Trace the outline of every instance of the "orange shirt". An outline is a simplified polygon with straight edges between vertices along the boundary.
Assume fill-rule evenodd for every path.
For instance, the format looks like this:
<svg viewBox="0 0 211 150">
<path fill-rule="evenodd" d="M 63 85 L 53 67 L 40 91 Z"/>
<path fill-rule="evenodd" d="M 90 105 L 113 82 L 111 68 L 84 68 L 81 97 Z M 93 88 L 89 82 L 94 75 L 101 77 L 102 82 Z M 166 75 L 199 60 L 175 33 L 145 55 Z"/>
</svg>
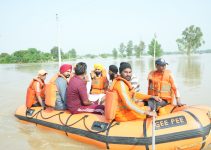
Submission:
<svg viewBox="0 0 211 150">
<path fill-rule="evenodd" d="M 172 101 L 174 97 L 172 96 L 180 97 L 180 95 L 175 83 L 174 80 L 172 73 L 168 70 L 163 71 L 165 72 L 154 71 L 150 72 L 148 76 L 149 84 L 148 90 L 148 94 L 158 96 L 164 99 L 169 96 L 170 98 L 171 96 L 171 101 Z"/>
<path fill-rule="evenodd" d="M 32 89 L 34 89 L 36 96 L 40 96 L 44 101 L 45 98 L 45 85 L 44 81 L 40 80 L 42 82 L 40 82 L 36 80 L 35 79 L 32 85 Z"/>
<path fill-rule="evenodd" d="M 147 108 L 143 106 L 144 107 L 141 107 L 136 104 L 135 103 L 132 98 L 133 98 L 134 95 L 137 98 L 147 99 L 151 97 L 151 96 L 139 93 L 135 93 L 132 87 L 131 83 L 124 79 L 120 77 L 117 77 L 114 81 L 112 86 L 111 88 L 118 93 L 118 107 L 116 112 L 115 119 L 118 121 L 126 121 L 138 119 L 143 119 L 146 117 L 145 112 Z"/>
<path fill-rule="evenodd" d="M 39 95 L 44 101 L 45 97 L 45 84 L 43 80 L 42 82 L 42 80 L 38 78 L 34 78 L 31 82 L 28 88 L 27 87 L 26 102 L 26 107 L 29 108 L 34 104 L 37 103 L 38 99 L 37 98 Z"/>
</svg>

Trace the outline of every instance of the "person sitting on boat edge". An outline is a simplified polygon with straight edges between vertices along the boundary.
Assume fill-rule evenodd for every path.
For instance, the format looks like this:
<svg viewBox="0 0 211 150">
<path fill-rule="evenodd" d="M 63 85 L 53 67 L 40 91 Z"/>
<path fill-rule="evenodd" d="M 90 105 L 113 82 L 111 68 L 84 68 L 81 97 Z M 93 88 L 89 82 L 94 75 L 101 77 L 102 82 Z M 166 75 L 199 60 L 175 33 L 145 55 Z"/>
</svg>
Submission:
<svg viewBox="0 0 211 150">
<path fill-rule="evenodd" d="M 33 79 L 30 84 L 28 88 L 27 87 L 26 102 L 26 107 L 28 108 L 42 106 L 44 109 L 45 107 L 45 102 L 44 104 L 45 96 L 45 84 L 44 79 L 45 81 L 47 73 L 46 71 L 42 69 L 43 70 L 39 70 L 38 73 L 37 77 L 33 78 Z"/>
<path fill-rule="evenodd" d="M 92 73 L 90 73 L 91 79 L 91 85 L 90 94 L 105 94 L 106 91 L 108 87 L 108 81 L 106 71 L 103 65 L 99 64 L 94 64 L 94 70 L 90 72 Z"/>
<path fill-rule="evenodd" d="M 162 58 L 160 58 L 155 61 L 156 69 L 156 70 L 150 72 L 148 76 L 148 94 L 151 95 L 158 96 L 163 100 L 159 101 L 156 101 L 152 99 L 148 100 L 148 105 L 153 111 L 155 108 L 156 112 L 160 107 L 166 106 L 168 104 L 173 104 L 174 96 L 176 97 L 177 106 L 183 106 L 183 105 L 180 100 L 180 94 L 176 85 L 172 74 L 170 70 L 166 70 L 166 65 L 168 65 L 168 63 Z"/>
<path fill-rule="evenodd" d="M 45 101 L 46 105 L 52 107 L 56 110 L 65 110 L 66 108 L 66 92 L 69 79 L 71 75 L 72 69 L 72 65 L 68 64 L 63 64 L 60 68 L 59 73 L 58 73 L 52 77 L 50 81 L 46 86 L 46 99 Z"/>
<path fill-rule="evenodd" d="M 80 62 L 76 64 L 75 71 L 75 75 L 70 79 L 67 90 L 67 100 L 66 105 L 67 103 L 67 108 L 72 114 L 83 113 L 89 113 L 104 114 L 104 106 L 102 105 L 98 105 L 93 103 L 88 99 L 88 95 L 87 91 L 86 82 L 85 80 L 87 71 L 87 67 L 86 63 L 82 62 Z"/>
<path fill-rule="evenodd" d="M 136 104 L 133 100 L 133 96 L 134 97 L 141 99 L 145 99 L 154 98 L 157 100 L 159 100 L 159 98 L 154 96 L 148 95 L 143 94 L 139 92 L 135 92 L 134 89 L 131 84 L 130 81 L 132 74 L 132 69 L 130 64 L 128 63 L 121 63 L 119 69 L 120 76 L 114 79 L 113 83 L 109 90 L 112 92 L 116 92 L 117 94 L 118 104 L 115 116 L 115 120 L 118 121 L 126 121 L 138 119 L 145 119 L 146 117 L 146 115 L 152 116 L 156 116 L 156 113 L 151 111 L 149 107 L 145 106 L 140 107 L 140 106 Z"/>
</svg>

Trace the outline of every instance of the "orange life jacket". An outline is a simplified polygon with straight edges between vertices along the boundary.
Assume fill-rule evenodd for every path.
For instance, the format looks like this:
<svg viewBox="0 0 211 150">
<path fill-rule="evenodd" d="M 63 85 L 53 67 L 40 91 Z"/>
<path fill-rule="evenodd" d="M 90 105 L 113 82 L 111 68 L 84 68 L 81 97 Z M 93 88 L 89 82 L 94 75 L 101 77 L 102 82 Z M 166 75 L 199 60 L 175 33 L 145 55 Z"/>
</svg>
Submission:
<svg viewBox="0 0 211 150">
<path fill-rule="evenodd" d="M 91 73 L 91 76 L 92 80 L 91 85 L 91 89 L 90 93 L 93 94 L 101 94 L 105 93 L 105 89 L 106 90 L 108 85 L 108 81 L 107 79 L 105 70 L 102 71 L 102 76 L 98 77 L 97 78 L 93 70 Z"/>
<path fill-rule="evenodd" d="M 149 95 L 158 96 L 163 99 L 168 101 L 169 103 L 173 103 L 174 95 L 170 81 L 170 76 L 171 72 L 168 70 L 166 70 L 162 73 L 155 71 L 150 72 L 149 76 L 149 80 L 148 93 Z"/>
<path fill-rule="evenodd" d="M 113 121 L 111 120 L 115 119 L 116 112 L 118 104 L 118 95 L 116 91 L 107 91 L 105 97 L 105 118 L 109 121 Z"/>
<path fill-rule="evenodd" d="M 117 98 L 114 98 L 114 100 L 117 99 L 117 103 L 110 100 L 110 102 L 111 102 L 117 105 L 116 107 L 112 107 L 116 109 L 112 110 L 107 110 L 110 111 L 110 115 L 111 116 L 113 116 L 113 113 L 115 113 L 115 120 L 118 121 L 127 121 L 137 119 L 142 119 L 146 118 L 146 115 L 144 114 L 142 114 L 146 111 L 147 107 L 141 107 L 135 104 L 135 102 L 133 102 L 132 98 L 134 94 L 134 91 L 132 86 L 131 83 L 124 79 L 119 76 L 120 77 L 115 78 L 109 90 L 113 91 L 111 92 L 116 92 Z M 129 99 L 130 103 L 137 109 L 141 112 L 143 113 L 141 114 L 136 112 L 132 109 L 129 108 L 132 107 L 128 105 L 126 101 L 128 100 Z M 118 81 L 122 81 L 126 84 L 126 88 L 125 91 L 121 91 L 121 82 Z M 106 110 L 104 111 L 106 112 L 107 109 L 110 109 L 105 107 Z M 115 93 L 112 94 L 115 95 Z M 109 116 L 109 115 L 105 114 L 108 116 Z M 114 95 L 113 97 L 115 97 Z M 127 100 L 125 100 L 126 98 Z M 112 118 L 108 118 L 110 119 Z M 107 99 L 106 100 L 107 102 Z"/>
<path fill-rule="evenodd" d="M 44 93 L 45 89 L 45 85 L 44 81 L 40 81 L 42 80 L 38 78 L 34 78 L 31 82 L 28 88 L 27 87 L 26 102 L 26 107 L 29 108 L 34 104 L 37 103 L 36 93 L 35 86 L 36 82 L 39 82 L 40 84 L 40 90 L 41 88 L 40 95 L 43 100 L 45 96 Z"/>
<path fill-rule="evenodd" d="M 64 78 L 67 82 L 68 84 L 68 81 L 62 74 L 58 73 L 57 74 L 53 76 L 50 80 L 48 84 L 46 84 L 45 97 L 45 103 L 46 105 L 51 107 L 55 107 L 56 99 L 57 99 L 56 97 L 57 92 L 58 94 L 58 89 L 56 85 L 56 82 L 55 82 L 58 77 L 60 77 Z"/>
</svg>

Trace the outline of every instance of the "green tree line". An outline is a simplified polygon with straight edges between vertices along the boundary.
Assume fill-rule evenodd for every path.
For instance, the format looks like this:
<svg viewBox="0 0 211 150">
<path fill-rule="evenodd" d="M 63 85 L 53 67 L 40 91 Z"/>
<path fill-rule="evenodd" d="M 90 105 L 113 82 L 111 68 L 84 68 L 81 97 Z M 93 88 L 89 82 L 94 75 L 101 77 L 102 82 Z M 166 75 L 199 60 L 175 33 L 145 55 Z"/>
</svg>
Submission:
<svg viewBox="0 0 211 150">
<path fill-rule="evenodd" d="M 54 46 L 50 51 L 50 53 L 40 51 L 35 48 L 30 48 L 26 50 L 20 50 L 16 51 L 10 55 L 11 54 L 5 53 L 1 53 L 0 56 L 0 63 L 30 63 L 45 62 L 54 61 L 58 61 L 58 47 Z M 61 55 L 62 59 L 74 59 L 77 57 L 76 50 L 74 49 L 72 49 L 65 53 L 61 50 Z"/>
<path fill-rule="evenodd" d="M 205 43 L 203 39 L 203 34 L 200 28 L 193 25 L 192 25 L 188 27 L 183 31 L 182 32 L 182 37 L 177 39 L 176 38 L 176 42 L 178 47 L 179 53 L 185 54 L 189 55 L 193 53 L 197 53 L 198 48 L 202 46 Z M 134 42 L 130 40 L 126 43 L 128 44 L 120 43 L 119 48 L 114 48 L 112 52 L 114 58 L 121 57 L 126 57 L 135 56 L 138 58 L 145 53 L 144 52 L 146 46 L 144 42 L 145 41 L 140 41 L 138 45 L 132 43 Z M 154 52 L 155 54 L 155 56 L 158 57 L 162 56 L 164 53 L 160 43 L 159 42 L 156 38 L 152 38 L 152 39 L 149 45 L 146 53 L 152 56 L 154 56 Z"/>
<path fill-rule="evenodd" d="M 158 57 L 162 56 L 164 53 L 163 49 L 162 49 L 161 45 L 157 39 L 153 37 L 149 45 L 147 47 L 146 45 L 144 41 L 140 41 L 136 44 L 131 40 L 129 40 L 126 44 L 121 42 L 118 48 L 113 48 L 112 53 L 105 53 L 97 55 L 89 54 L 84 55 L 83 57 L 88 58 L 102 57 L 103 58 L 112 57 L 116 58 L 119 57 L 121 58 L 134 56 L 138 58 L 144 54 L 148 54 L 149 55 L 154 56 L 154 50 L 155 52 L 155 56 Z M 51 49 L 49 53 L 44 52 L 40 51 L 35 48 L 30 48 L 26 50 L 20 50 L 16 51 L 10 55 L 11 54 L 5 53 L 1 53 L 0 56 L 0 63 L 34 63 L 39 62 L 58 61 L 58 46 L 57 48 L 56 46 Z M 202 46 L 205 43 L 203 39 L 203 34 L 200 28 L 193 25 L 192 25 L 188 27 L 183 31 L 182 32 L 182 37 L 177 39 L 176 40 L 177 45 L 178 47 L 179 53 L 183 53 L 189 55 L 193 53 L 196 53 L 198 48 Z M 73 48 L 68 51 L 69 52 L 64 53 L 62 49 L 61 52 L 61 58 L 64 59 L 71 59 L 82 58 L 77 55 L 77 51 Z M 146 46 L 147 50 L 145 53 Z"/>
</svg>

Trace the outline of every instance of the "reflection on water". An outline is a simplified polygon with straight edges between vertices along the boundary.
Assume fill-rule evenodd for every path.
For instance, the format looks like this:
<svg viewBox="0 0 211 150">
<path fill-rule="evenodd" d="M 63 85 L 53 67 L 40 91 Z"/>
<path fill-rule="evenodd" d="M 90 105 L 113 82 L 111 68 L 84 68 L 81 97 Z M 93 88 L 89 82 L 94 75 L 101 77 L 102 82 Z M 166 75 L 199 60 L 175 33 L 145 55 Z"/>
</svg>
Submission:
<svg viewBox="0 0 211 150">
<path fill-rule="evenodd" d="M 15 65 L 15 70 L 22 73 L 27 73 L 31 74 L 32 73 L 36 74 L 38 70 L 43 69 L 47 70 L 47 72 L 49 72 L 54 71 L 54 72 L 58 70 L 58 63 L 47 63 L 45 64 L 40 63 L 36 64 L 19 64 Z"/>
<path fill-rule="evenodd" d="M 111 64 L 108 65 L 116 65 L 118 68 L 119 64 L 118 60 L 114 59 L 116 60 L 113 60 Z"/>
<path fill-rule="evenodd" d="M 184 79 L 184 84 L 186 84 L 188 86 L 196 86 L 201 84 L 201 73 L 202 75 L 201 66 L 200 57 L 198 56 L 191 56 L 187 57 L 183 56 L 185 57 L 180 57 L 178 61 L 179 61 L 178 68 L 178 73 L 182 75 Z"/>
<path fill-rule="evenodd" d="M 20 124 L 18 128 L 19 128 L 20 132 L 24 135 L 25 142 L 30 145 L 30 149 L 34 150 L 38 150 L 38 149 L 42 150 L 43 149 L 60 150 L 60 149 L 65 150 L 73 149 L 76 150 L 90 150 L 94 149 L 94 147 L 90 145 L 84 147 L 84 144 L 80 142 L 72 140 L 70 143 L 70 139 L 64 135 L 59 134 L 51 131 L 52 130 L 44 130 L 37 127 L 36 125 L 32 124 Z"/>
<path fill-rule="evenodd" d="M 132 71 L 133 75 L 137 77 L 140 85 L 140 89 L 142 92 L 146 92 L 144 90 L 146 84 L 147 78 L 146 78 L 148 71 L 146 71 L 148 66 L 147 65 L 146 61 L 142 56 L 141 58 L 135 59 L 132 64 Z"/>
<path fill-rule="evenodd" d="M 30 73 L 32 69 L 33 70 L 41 70 L 39 69 L 43 67 L 42 64 L 16 64 L 15 67 L 16 72 L 17 71 Z"/>
<path fill-rule="evenodd" d="M 143 73 L 145 70 L 146 69 L 145 62 L 143 59 L 139 59 L 135 60 L 132 66 L 134 66 L 132 68 L 136 70 L 137 68 L 140 72 L 141 73 Z M 140 73 L 138 73 L 138 74 L 139 74 Z"/>
<path fill-rule="evenodd" d="M 150 70 L 154 70 L 154 59 L 152 58 L 151 57 L 148 61 L 149 68 Z"/>
</svg>

